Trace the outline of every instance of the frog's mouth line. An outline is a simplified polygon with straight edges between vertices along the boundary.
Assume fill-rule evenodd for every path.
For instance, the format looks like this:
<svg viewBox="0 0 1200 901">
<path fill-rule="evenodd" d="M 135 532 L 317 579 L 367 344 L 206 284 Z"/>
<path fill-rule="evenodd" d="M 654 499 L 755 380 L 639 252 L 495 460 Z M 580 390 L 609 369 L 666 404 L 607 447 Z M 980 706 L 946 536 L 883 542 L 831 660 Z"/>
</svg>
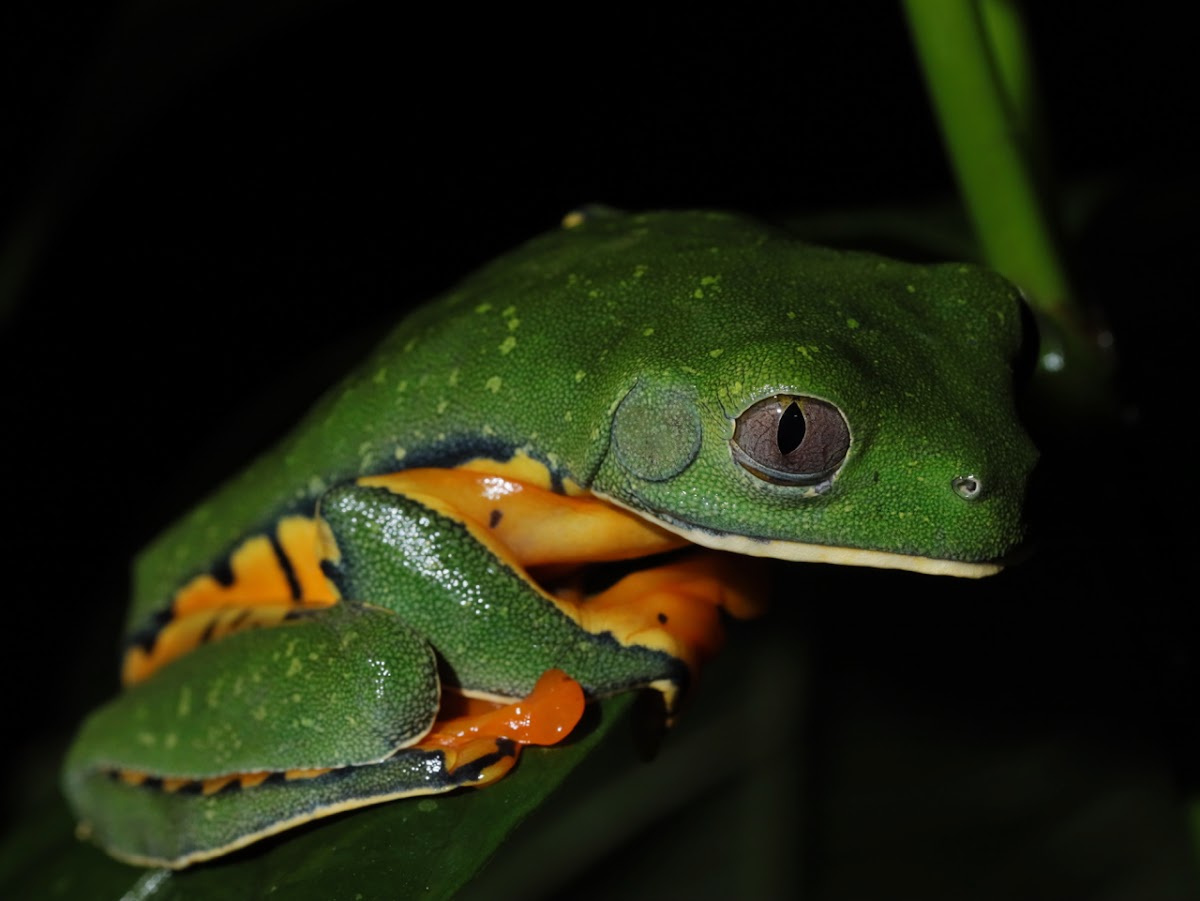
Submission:
<svg viewBox="0 0 1200 901">
<path fill-rule="evenodd" d="M 1002 562 L 973 562 L 918 556 L 860 548 L 794 542 L 717 532 L 677 520 L 646 516 L 645 512 L 608 495 L 595 493 L 606 501 L 641 517 L 651 519 L 654 523 L 694 544 L 711 549 L 758 557 L 764 557 L 797 562 L 818 563 L 904 570 L 918 573 L 976 579 L 994 575 L 1004 568 Z"/>
</svg>

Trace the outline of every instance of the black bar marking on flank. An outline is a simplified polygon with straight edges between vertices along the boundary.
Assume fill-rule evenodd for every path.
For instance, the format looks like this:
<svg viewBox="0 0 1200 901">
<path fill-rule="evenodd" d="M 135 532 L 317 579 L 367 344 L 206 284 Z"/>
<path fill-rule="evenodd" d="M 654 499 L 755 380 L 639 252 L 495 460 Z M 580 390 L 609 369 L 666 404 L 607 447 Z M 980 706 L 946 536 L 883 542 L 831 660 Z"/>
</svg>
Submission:
<svg viewBox="0 0 1200 901">
<path fill-rule="evenodd" d="M 224 554 L 214 563 L 210 571 L 210 575 L 222 586 L 227 588 L 233 585 L 235 581 L 235 577 L 233 572 L 231 563 L 233 552 Z"/>
<path fill-rule="evenodd" d="M 125 644 L 126 650 L 139 647 L 149 655 L 153 650 L 158 636 L 165 627 L 176 618 L 173 611 L 170 607 L 153 612 L 146 626 L 130 634 Z"/>
<path fill-rule="evenodd" d="M 291 562 L 278 538 L 277 529 L 272 529 L 269 536 L 271 546 L 287 581 L 292 599 L 296 601 L 301 600 L 301 587 Z"/>
<path fill-rule="evenodd" d="M 219 612 L 212 615 L 205 627 L 199 640 L 199 644 L 203 645 L 211 642 L 213 635 L 219 619 Z"/>
</svg>

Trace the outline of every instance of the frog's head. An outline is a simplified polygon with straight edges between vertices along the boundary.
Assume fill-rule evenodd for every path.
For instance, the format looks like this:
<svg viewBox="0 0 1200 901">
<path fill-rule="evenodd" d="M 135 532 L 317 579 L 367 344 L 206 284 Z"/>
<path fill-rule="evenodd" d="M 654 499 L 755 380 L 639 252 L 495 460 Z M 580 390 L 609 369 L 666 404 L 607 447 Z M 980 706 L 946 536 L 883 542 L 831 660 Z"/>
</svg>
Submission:
<svg viewBox="0 0 1200 901">
<path fill-rule="evenodd" d="M 732 264 L 715 274 L 728 303 L 704 310 L 705 323 L 688 322 L 687 305 L 680 303 L 680 341 L 665 335 L 659 346 L 673 348 L 670 359 L 644 360 L 630 369 L 638 374 L 614 408 L 610 443 L 595 480 L 596 491 L 703 546 L 783 559 L 852 564 L 974 577 L 995 573 L 1023 538 L 1023 494 L 1037 455 L 1014 410 L 1013 369 L 1021 341 L 1022 317 L 1018 292 L 995 273 L 968 265 L 916 266 L 864 255 L 849 255 L 794 245 L 769 266 Z"/>
</svg>

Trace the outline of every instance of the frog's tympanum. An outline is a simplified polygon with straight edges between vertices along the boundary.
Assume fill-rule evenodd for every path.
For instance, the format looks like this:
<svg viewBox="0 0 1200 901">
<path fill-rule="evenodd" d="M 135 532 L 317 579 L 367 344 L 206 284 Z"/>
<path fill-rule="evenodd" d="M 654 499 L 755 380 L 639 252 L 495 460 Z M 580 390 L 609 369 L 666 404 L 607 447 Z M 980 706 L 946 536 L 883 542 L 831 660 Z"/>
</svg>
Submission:
<svg viewBox="0 0 1200 901">
<path fill-rule="evenodd" d="M 850 564 L 972 577 L 994 573 L 1022 538 L 1022 494 L 1036 455 L 1014 412 L 1013 371 L 1023 326 L 1017 291 L 998 275 L 971 265 L 919 265 L 811 246 L 753 220 L 720 212 L 579 215 L 499 259 L 410 316 L 280 444 L 171 527 L 139 558 L 127 628 L 122 694 L 85 720 L 65 765 L 64 787 L 85 833 L 123 861 L 179 867 L 220 855 L 308 820 L 357 806 L 487 784 L 507 773 L 524 744 L 551 745 L 570 734 L 589 699 L 645 687 L 660 691 L 670 717 L 700 664 L 720 645 L 722 618 L 754 615 L 765 592 L 752 558 Z"/>
</svg>

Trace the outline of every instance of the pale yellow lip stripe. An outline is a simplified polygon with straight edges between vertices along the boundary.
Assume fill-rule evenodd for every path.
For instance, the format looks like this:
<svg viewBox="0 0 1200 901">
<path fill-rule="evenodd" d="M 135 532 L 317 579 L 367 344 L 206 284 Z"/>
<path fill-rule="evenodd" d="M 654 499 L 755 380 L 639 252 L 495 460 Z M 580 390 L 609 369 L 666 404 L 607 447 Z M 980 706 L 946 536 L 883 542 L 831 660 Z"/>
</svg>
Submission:
<svg viewBox="0 0 1200 901">
<path fill-rule="evenodd" d="M 995 562 L 969 562 L 900 554 L 874 550 L 754 538 L 732 534 L 713 533 L 666 521 L 655 519 L 659 526 L 703 547 L 750 556 L 771 558 L 797 562 L 823 563 L 903 570 L 927 574 L 976 579 L 994 575 L 1003 569 L 1003 565 Z M 610 496 L 595 493 L 606 501 L 640 516 L 647 514 Z"/>
</svg>

